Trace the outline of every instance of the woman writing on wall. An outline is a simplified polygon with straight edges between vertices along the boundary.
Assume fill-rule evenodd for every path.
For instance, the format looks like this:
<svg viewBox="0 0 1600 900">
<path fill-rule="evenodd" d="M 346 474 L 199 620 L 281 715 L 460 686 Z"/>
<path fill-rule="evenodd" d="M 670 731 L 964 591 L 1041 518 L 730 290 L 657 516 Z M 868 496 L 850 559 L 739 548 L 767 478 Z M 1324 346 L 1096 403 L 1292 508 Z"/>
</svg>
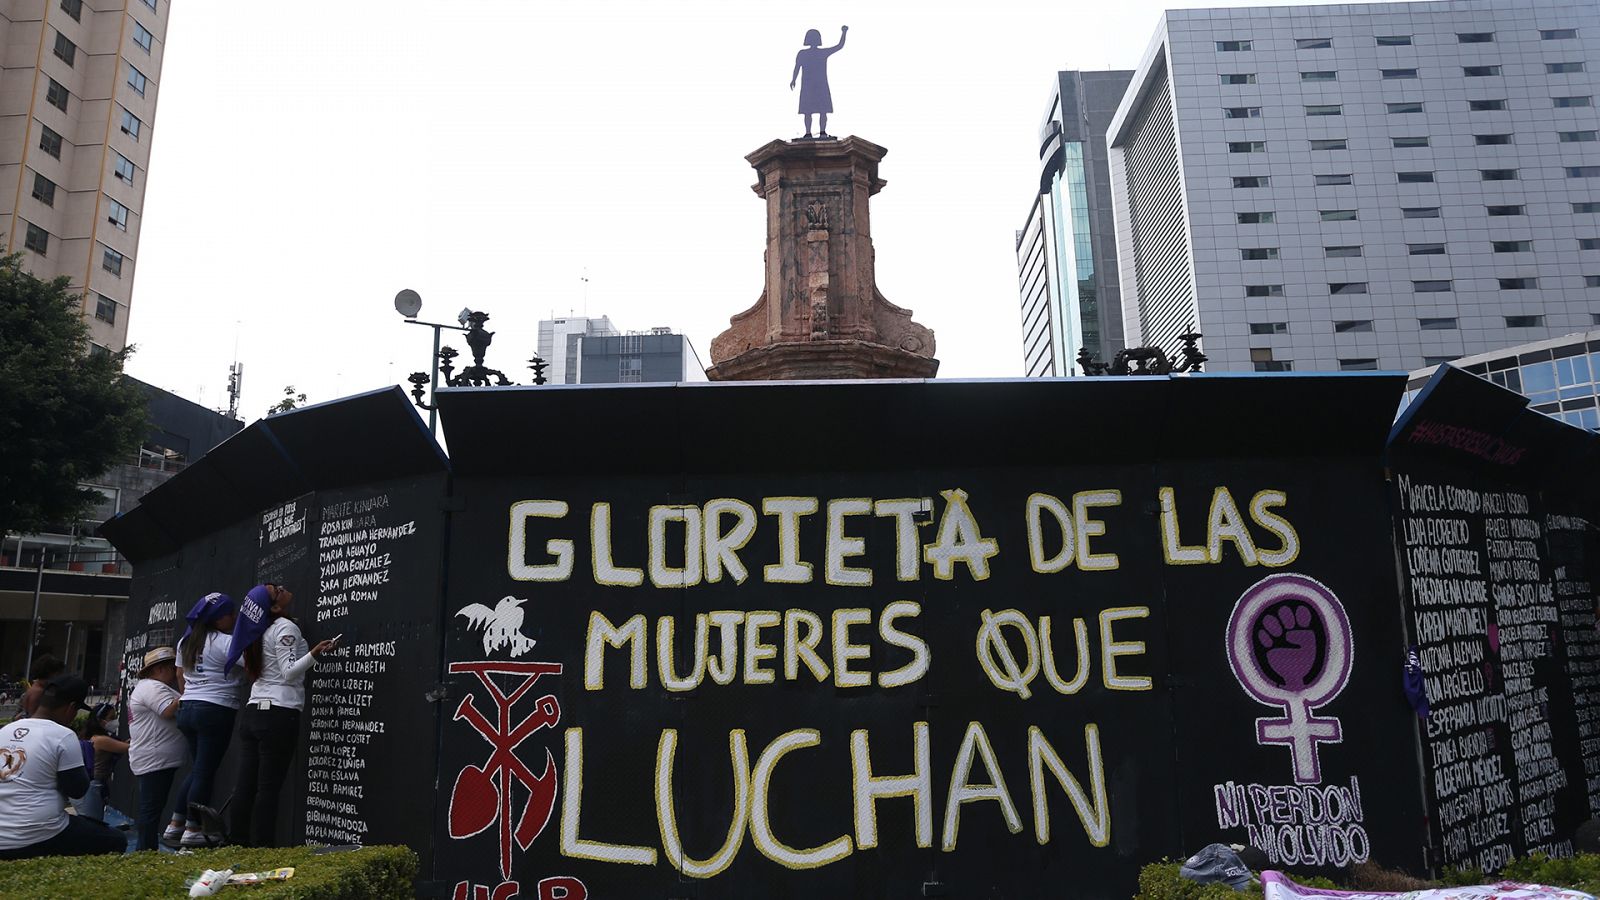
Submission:
<svg viewBox="0 0 1600 900">
<path fill-rule="evenodd" d="M 275 846 L 279 796 L 298 742 L 300 714 L 305 702 L 305 677 L 317 658 L 335 648 L 335 641 L 325 640 L 310 648 L 291 614 L 293 593 L 278 584 L 266 583 L 252 588 L 240 606 L 223 671 L 226 677 L 240 659 L 251 682 L 248 699 L 241 716 L 239 770 L 230 813 L 230 835 L 235 842 L 249 846 Z"/>
<path fill-rule="evenodd" d="M 130 733 L 128 760 L 138 785 L 137 850 L 156 850 L 162 814 L 179 768 L 186 762 L 187 753 L 183 738 L 174 721 L 179 707 L 178 676 L 174 665 L 175 653 L 171 647 L 158 647 L 146 652 L 138 679 L 127 703 Z"/>
<path fill-rule="evenodd" d="M 190 626 L 177 645 L 177 662 L 184 686 L 176 722 L 193 756 L 193 767 L 178 788 L 172 816 L 162 840 L 166 844 L 192 848 L 219 843 L 221 835 L 205 835 L 195 805 L 210 806 L 214 776 L 232 737 L 236 715 L 243 699 L 244 673 L 236 667 L 224 675 L 236 614 L 235 603 L 228 595 L 214 592 L 198 600 L 186 617 Z"/>
</svg>

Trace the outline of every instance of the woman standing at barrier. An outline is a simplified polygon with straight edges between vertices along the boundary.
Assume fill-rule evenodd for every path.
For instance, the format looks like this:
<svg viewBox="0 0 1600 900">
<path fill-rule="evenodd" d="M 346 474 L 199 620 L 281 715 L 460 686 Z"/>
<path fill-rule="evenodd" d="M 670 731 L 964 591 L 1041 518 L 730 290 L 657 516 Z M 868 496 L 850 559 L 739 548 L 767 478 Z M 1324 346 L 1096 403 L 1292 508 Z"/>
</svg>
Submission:
<svg viewBox="0 0 1600 900">
<path fill-rule="evenodd" d="M 193 755 L 193 767 L 178 788 L 172 817 L 163 836 L 163 844 L 194 848 L 220 843 L 221 836 L 203 833 L 200 814 L 194 806 L 210 806 L 215 773 L 231 740 L 245 686 L 242 673 L 237 667 L 224 675 L 236 614 L 235 602 L 228 595 L 214 592 L 198 600 L 187 615 L 188 629 L 177 645 L 178 667 L 182 682 L 182 696 L 176 722 Z"/>
<path fill-rule="evenodd" d="M 138 783 L 137 850 L 156 850 L 162 816 L 178 770 L 186 760 L 185 742 L 175 723 L 180 701 L 174 651 L 171 647 L 159 647 L 146 652 L 137 683 L 128 700 L 130 737 L 129 748 L 129 763 Z"/>
<path fill-rule="evenodd" d="M 299 737 L 300 714 L 305 702 L 304 678 L 318 657 L 335 648 L 335 641 L 325 640 L 310 648 L 290 613 L 294 594 L 280 585 L 269 583 L 251 588 L 240 607 L 223 670 L 225 676 L 241 658 L 251 683 L 248 700 L 241 717 L 239 770 L 230 813 L 230 835 L 235 842 L 249 846 L 275 846 L 279 798 Z"/>
</svg>

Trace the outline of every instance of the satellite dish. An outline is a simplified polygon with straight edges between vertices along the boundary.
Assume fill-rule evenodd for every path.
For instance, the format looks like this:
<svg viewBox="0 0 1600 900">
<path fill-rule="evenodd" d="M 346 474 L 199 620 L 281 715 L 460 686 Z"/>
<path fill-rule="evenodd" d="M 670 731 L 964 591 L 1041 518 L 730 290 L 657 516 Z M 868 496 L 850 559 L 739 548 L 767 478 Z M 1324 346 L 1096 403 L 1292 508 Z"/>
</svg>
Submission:
<svg viewBox="0 0 1600 900">
<path fill-rule="evenodd" d="M 420 311 L 422 303 L 420 295 L 416 291 L 408 289 L 403 289 L 396 294 L 394 304 L 396 310 L 406 318 L 415 318 Z"/>
</svg>

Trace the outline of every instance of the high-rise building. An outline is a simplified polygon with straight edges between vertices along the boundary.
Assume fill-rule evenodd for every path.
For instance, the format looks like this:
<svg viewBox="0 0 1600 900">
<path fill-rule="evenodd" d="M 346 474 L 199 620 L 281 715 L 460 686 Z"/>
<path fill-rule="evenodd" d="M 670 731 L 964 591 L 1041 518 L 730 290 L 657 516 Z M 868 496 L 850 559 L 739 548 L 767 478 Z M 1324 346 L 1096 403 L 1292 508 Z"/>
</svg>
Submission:
<svg viewBox="0 0 1600 900">
<path fill-rule="evenodd" d="M 116 351 L 125 345 L 170 0 L 128 0 L 113 5 L 82 0 L 16 0 L 0 8 L 0 220 L 7 252 L 23 252 L 25 269 L 42 278 L 69 277 L 72 291 L 80 294 L 95 347 Z"/>
<path fill-rule="evenodd" d="M 704 367 L 687 336 L 673 333 L 668 327 L 656 327 L 647 332 L 604 336 L 585 336 L 579 340 L 581 361 L 579 383 L 588 384 L 619 383 L 703 382 L 708 380 Z"/>
<path fill-rule="evenodd" d="M 1028 377 L 1077 374 L 1075 360 L 1082 347 L 1105 361 L 1122 348 L 1122 316 L 1105 134 L 1133 74 L 1129 71 L 1081 72 L 1059 72 L 1039 138 L 1040 181 L 1024 228 L 1016 233 L 1016 246 L 1022 311 L 1024 360 Z"/>
<path fill-rule="evenodd" d="M 608 336 L 621 334 L 607 317 L 570 316 L 539 321 L 536 352 L 550 365 L 545 375 L 549 384 L 575 384 L 581 382 L 581 339 L 588 336 Z"/>
<path fill-rule="evenodd" d="M 1587 430 L 1600 432 L 1600 314 L 1596 314 L 1594 329 L 1512 347 L 1507 347 L 1451 361 L 1452 365 L 1528 397 L 1530 409 Z M 1407 405 L 1435 373 L 1437 366 L 1430 366 L 1411 373 L 1404 400 Z"/>
<path fill-rule="evenodd" d="M 1201 331 L 1211 368 L 1227 371 L 1409 369 L 1587 328 L 1600 310 L 1600 131 L 1595 104 L 1600 36 L 1593 5 L 1552 0 L 1499 0 L 1493 3 L 1426 2 L 1167 11 L 1110 128 L 1109 141 L 1127 341 L 1177 350 L 1179 333 Z"/>
</svg>

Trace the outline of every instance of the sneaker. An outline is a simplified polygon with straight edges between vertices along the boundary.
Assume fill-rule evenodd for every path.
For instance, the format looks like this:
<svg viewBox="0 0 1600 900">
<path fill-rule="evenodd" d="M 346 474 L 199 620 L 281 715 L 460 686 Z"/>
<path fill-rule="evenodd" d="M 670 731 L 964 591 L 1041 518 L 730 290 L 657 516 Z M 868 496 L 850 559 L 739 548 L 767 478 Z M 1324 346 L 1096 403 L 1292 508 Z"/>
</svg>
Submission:
<svg viewBox="0 0 1600 900">
<path fill-rule="evenodd" d="M 215 842 L 207 835 L 199 830 L 191 831 L 186 830 L 182 835 L 180 842 L 182 848 L 196 849 L 214 846 Z"/>
<path fill-rule="evenodd" d="M 158 842 L 162 845 L 172 849 L 176 849 L 180 847 L 184 833 L 181 829 L 174 831 L 164 831 Z"/>
</svg>

